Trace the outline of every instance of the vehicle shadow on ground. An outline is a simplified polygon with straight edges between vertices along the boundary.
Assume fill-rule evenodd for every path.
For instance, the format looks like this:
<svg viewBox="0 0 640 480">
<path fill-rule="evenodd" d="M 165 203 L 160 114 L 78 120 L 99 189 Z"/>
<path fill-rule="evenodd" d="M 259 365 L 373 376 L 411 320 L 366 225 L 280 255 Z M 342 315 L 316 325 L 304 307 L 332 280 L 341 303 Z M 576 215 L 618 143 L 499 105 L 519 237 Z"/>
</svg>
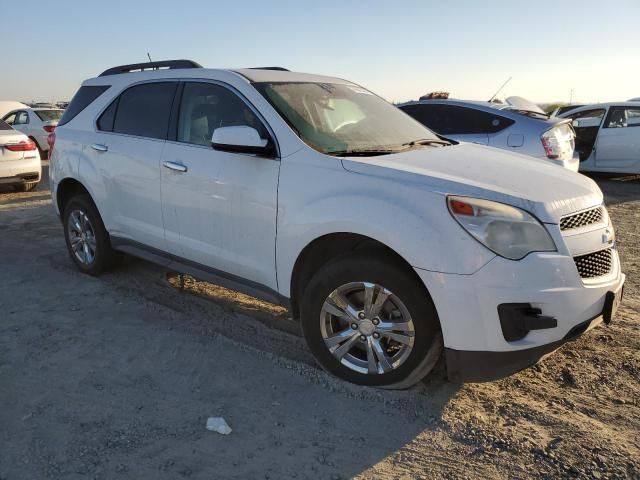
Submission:
<svg viewBox="0 0 640 480">
<path fill-rule="evenodd" d="M 587 175 L 594 180 L 599 185 L 605 196 L 605 204 L 612 205 L 633 201 L 640 200 L 640 175 L 601 174 L 591 173 Z"/>
</svg>

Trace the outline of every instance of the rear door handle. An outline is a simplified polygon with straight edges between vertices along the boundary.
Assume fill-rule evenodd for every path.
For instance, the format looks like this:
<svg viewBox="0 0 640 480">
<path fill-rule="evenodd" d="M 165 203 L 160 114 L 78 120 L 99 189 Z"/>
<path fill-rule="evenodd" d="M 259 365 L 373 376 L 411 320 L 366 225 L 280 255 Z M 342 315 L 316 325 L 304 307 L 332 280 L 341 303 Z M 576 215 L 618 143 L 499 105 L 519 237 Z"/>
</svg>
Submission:
<svg viewBox="0 0 640 480">
<path fill-rule="evenodd" d="M 162 163 L 164 167 L 174 171 L 181 172 L 183 172 L 181 173 L 187 172 L 188 168 L 186 166 L 179 163 L 168 161 L 166 161 Z"/>
<path fill-rule="evenodd" d="M 106 152 L 108 151 L 108 147 L 106 145 L 94 143 L 90 146 L 95 150 L 101 152 Z"/>
</svg>

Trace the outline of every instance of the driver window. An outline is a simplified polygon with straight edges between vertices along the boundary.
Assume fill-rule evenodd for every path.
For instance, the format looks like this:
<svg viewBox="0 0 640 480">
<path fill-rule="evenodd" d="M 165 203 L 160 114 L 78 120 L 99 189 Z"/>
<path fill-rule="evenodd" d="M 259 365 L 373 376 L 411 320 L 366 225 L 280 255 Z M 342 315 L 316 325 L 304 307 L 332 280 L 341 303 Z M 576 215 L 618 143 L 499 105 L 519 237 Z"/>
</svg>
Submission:
<svg viewBox="0 0 640 480">
<path fill-rule="evenodd" d="M 579 112 L 567 117 L 572 119 L 572 125 L 577 128 L 594 127 L 599 127 L 601 123 L 605 113 L 605 109 L 596 109 Z"/>
<path fill-rule="evenodd" d="M 185 84 L 181 102 L 178 125 L 177 141 L 187 143 L 206 146 L 210 146 L 213 133 L 216 128 L 232 126 L 248 126 L 257 130 L 261 138 L 269 139 L 266 128 L 244 101 L 228 89 L 216 84 L 191 82 Z"/>
</svg>

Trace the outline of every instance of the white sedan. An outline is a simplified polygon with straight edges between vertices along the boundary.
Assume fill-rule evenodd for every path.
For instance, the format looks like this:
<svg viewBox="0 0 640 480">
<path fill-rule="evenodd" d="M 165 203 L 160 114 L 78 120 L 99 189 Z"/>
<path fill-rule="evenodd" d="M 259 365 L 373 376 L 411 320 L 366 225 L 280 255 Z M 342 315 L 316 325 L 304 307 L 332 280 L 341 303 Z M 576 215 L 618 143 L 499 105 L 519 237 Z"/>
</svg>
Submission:
<svg viewBox="0 0 640 480">
<path fill-rule="evenodd" d="M 23 133 L 35 142 L 42 158 L 47 158 L 49 148 L 48 141 L 48 135 L 54 130 L 63 114 L 65 110 L 54 108 L 22 108 L 7 113 L 2 119 L 17 130 Z"/>
<path fill-rule="evenodd" d="M 15 130 L 5 122 L 0 119 L 0 184 L 7 184 L 12 186 L 18 190 L 25 191 L 33 190 L 37 185 L 41 177 L 41 160 L 35 143 L 25 135 Z"/>
<path fill-rule="evenodd" d="M 576 133 L 576 149 L 580 157 L 579 171 L 633 174 L 640 174 L 640 102 L 616 102 L 590 105 L 579 107 L 560 115 L 560 117 L 571 119 Z"/>
</svg>

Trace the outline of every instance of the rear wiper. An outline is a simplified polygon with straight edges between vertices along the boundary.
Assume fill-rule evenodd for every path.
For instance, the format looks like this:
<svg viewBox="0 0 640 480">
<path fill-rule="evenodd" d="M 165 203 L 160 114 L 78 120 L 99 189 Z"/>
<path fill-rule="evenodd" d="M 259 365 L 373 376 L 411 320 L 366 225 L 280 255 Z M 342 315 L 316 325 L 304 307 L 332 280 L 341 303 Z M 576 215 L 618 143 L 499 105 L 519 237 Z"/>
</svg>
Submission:
<svg viewBox="0 0 640 480">
<path fill-rule="evenodd" d="M 325 152 L 329 155 L 341 157 L 354 156 L 373 156 L 390 154 L 394 153 L 398 153 L 398 150 L 384 149 L 350 149 L 352 150 L 347 150 L 331 151 Z"/>
<path fill-rule="evenodd" d="M 451 145 L 451 143 L 443 140 L 433 139 L 420 139 L 409 142 L 404 143 L 400 146 L 407 147 L 412 147 L 416 145 L 445 145 L 443 146 Z"/>
</svg>

